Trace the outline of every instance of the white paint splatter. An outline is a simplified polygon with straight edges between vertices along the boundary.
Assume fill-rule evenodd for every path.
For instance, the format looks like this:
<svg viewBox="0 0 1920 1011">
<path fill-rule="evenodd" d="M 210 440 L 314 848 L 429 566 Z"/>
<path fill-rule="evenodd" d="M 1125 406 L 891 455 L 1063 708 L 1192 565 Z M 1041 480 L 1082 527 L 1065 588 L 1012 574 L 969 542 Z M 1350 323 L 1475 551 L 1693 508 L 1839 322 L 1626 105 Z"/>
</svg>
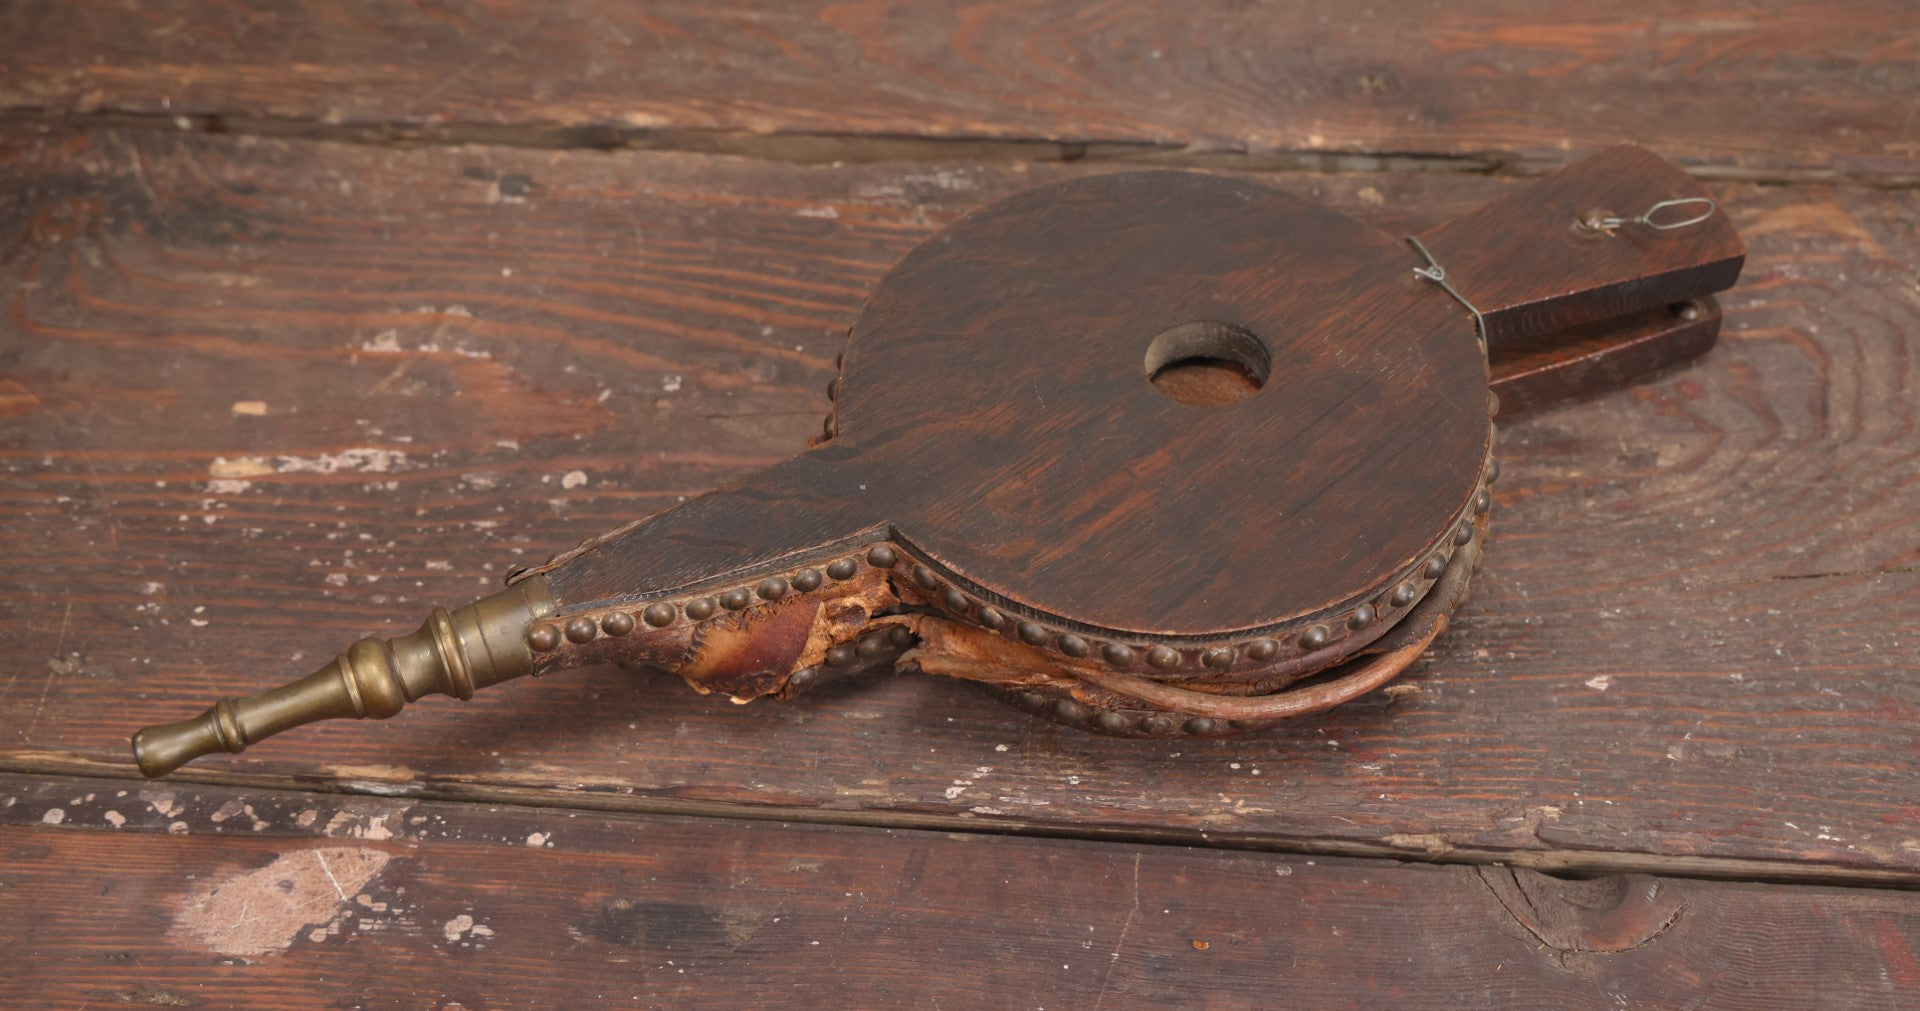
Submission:
<svg viewBox="0 0 1920 1011">
<path fill-rule="evenodd" d="M 956 779 L 944 792 L 946 799 L 951 800 L 957 799 L 963 794 L 981 778 L 992 771 L 992 767 L 986 766 L 981 766 L 974 769 L 970 775 L 964 775 Z"/>
<path fill-rule="evenodd" d="M 51 825 L 57 825 L 62 823 L 65 819 L 65 811 L 58 807 L 49 809 L 43 816 L 42 822 Z"/>
<path fill-rule="evenodd" d="M 563 489 L 572 489 L 586 485 L 589 480 L 588 475 L 582 470 L 573 470 L 564 475 L 561 481 Z"/>
<path fill-rule="evenodd" d="M 1600 692 L 1605 692 L 1611 686 L 1612 678 L 1607 675 L 1600 675 L 1589 679 L 1584 682 L 1586 686 Z"/>
<path fill-rule="evenodd" d="M 266 475 L 274 472 L 274 467 L 263 457 L 241 457 L 230 460 L 223 457 L 216 457 L 209 466 L 209 475 L 215 478 L 242 478 Z"/>
<path fill-rule="evenodd" d="M 234 479 L 258 477 L 278 473 L 309 473 L 330 474 L 343 471 L 386 473 L 397 469 L 408 460 L 404 452 L 374 447 L 353 447 L 338 452 L 304 456 L 283 455 L 273 459 L 255 456 L 232 458 L 216 457 L 209 467 L 209 476 L 218 479 Z"/>
<path fill-rule="evenodd" d="M 494 931 L 485 924 L 477 923 L 471 915 L 463 913 L 447 921 L 442 927 L 443 934 L 448 942 L 458 942 L 468 935 L 475 939 L 494 936 Z"/>
<path fill-rule="evenodd" d="M 169 791 L 141 791 L 139 796 L 142 801 L 147 803 L 156 813 L 163 817 L 172 818 L 176 817 L 185 811 L 184 804 L 177 803 L 175 794 Z"/>
<path fill-rule="evenodd" d="M 321 454 L 309 457 L 283 456 L 277 458 L 276 471 L 282 473 L 307 472 L 329 474 L 344 470 L 377 473 L 388 473 L 407 461 L 407 455 L 403 452 L 371 447 L 358 447 L 331 454 Z"/>
<path fill-rule="evenodd" d="M 360 350 L 372 353 L 398 353 L 403 350 L 398 341 L 398 331 L 394 329 L 388 329 L 382 331 L 360 346 Z"/>
<path fill-rule="evenodd" d="M 296 938 L 305 935 L 314 940 L 314 927 L 323 935 L 334 933 L 351 895 L 373 880 L 391 859 L 389 854 L 367 848 L 314 848 L 286 853 L 264 867 L 220 876 L 187 897 L 175 919 L 175 929 L 195 937 L 219 955 L 257 957 L 284 951 Z"/>
</svg>

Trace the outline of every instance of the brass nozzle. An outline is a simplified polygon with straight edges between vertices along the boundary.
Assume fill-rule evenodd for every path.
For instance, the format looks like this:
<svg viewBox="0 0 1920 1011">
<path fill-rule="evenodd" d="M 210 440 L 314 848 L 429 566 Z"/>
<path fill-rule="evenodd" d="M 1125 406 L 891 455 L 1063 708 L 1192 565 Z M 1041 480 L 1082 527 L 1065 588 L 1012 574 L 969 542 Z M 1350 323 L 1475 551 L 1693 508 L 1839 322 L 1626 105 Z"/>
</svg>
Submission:
<svg viewBox="0 0 1920 1011">
<path fill-rule="evenodd" d="M 389 718 L 415 699 L 434 692 L 465 700 L 480 688 L 533 672 L 535 657 L 525 638 L 531 622 L 555 610 L 544 576 L 533 576 L 480 601 L 452 611 L 436 607 L 418 631 L 394 639 L 363 638 L 319 670 L 295 682 L 240 699 L 224 699 L 193 719 L 141 729 L 131 740 L 134 757 L 144 776 L 161 777 L 195 758 L 216 752 L 241 753 L 247 746 L 290 728 L 330 718 Z"/>
</svg>

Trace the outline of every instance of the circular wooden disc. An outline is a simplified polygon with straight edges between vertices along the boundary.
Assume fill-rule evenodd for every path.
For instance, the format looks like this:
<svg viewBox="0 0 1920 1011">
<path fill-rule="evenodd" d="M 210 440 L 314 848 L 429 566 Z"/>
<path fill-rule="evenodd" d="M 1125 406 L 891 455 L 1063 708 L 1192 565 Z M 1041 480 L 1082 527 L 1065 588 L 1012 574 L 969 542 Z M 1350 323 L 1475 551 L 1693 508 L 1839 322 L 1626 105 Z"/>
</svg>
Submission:
<svg viewBox="0 0 1920 1011">
<path fill-rule="evenodd" d="M 1446 538 L 1476 489 L 1490 448 L 1486 365 L 1464 310 L 1411 271 L 1419 259 L 1402 243 L 1344 215 L 1263 186 L 1195 173 L 1145 172 L 1091 177 L 1028 191 L 968 216 L 916 249 L 887 275 L 855 325 L 843 368 L 835 444 L 859 461 L 864 483 L 905 541 L 979 589 L 1068 622 L 1132 633 L 1205 636 L 1268 626 L 1329 610 L 1379 591 Z M 1236 403 L 1202 408 L 1168 398 L 1149 381 L 1150 366 L 1192 352 L 1239 359 L 1265 378 L 1258 392 Z"/>
</svg>

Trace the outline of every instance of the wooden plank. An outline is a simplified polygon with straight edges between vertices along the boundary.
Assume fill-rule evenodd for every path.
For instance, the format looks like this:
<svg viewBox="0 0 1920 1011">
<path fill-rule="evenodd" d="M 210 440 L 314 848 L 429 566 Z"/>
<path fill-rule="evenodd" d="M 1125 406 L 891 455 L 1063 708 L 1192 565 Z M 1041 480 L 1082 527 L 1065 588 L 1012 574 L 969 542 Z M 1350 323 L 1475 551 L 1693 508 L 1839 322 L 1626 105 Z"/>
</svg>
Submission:
<svg viewBox="0 0 1920 1011">
<path fill-rule="evenodd" d="M 0 337 L 7 393 L 0 425 L 0 540 L 15 558 L 0 596 L 0 759 L 12 768 L 127 769 L 126 734 L 315 667 L 360 634 L 408 631 L 434 602 L 459 603 L 490 590 L 505 570 L 795 452 L 818 427 L 837 340 L 883 267 L 942 223 L 992 198 L 1087 166 L 889 165 L 814 168 L 680 155 L 377 147 L 13 128 L 0 149 Z M 1636 390 L 1506 424 L 1492 538 L 1473 601 L 1440 646 L 1393 690 L 1259 737 L 1161 744 L 1094 737 L 1033 720 L 954 683 L 899 678 L 835 684 L 793 703 L 740 707 L 616 669 L 510 684 L 464 705 L 424 704 L 392 724 L 337 724 L 289 735 L 197 774 L 487 797 L 532 789 L 550 801 L 650 808 L 706 803 L 843 818 L 923 817 L 1060 831 L 1245 838 L 1266 846 L 1406 852 L 1499 851 L 1520 862 L 1601 866 L 1627 858 L 1805 861 L 1811 869 L 1910 876 L 1920 868 L 1920 808 L 1913 805 L 1917 535 L 1914 413 L 1918 196 L 1857 188 L 1727 186 L 1718 191 L 1753 247 L 1745 280 L 1726 297 L 1727 337 L 1696 366 Z M 1269 181 L 1409 229 L 1472 208 L 1510 183 L 1460 175 L 1281 175 Z"/>
<path fill-rule="evenodd" d="M 1172 1002 L 1192 1006 L 1760 1006 L 1910 1006 L 1920 985 L 1920 897 L 1908 892 L 1731 883 L 1628 875 L 1576 882 L 1499 867 L 1441 866 L 956 834 L 785 826 L 220 789 L 143 789 L 126 781 L 0 779 L 0 939 L 12 954 L 0 995 L 9 1006 L 340 1006 L 372 1002 L 422 1006 L 678 1006 L 827 1000 L 833 1004 L 1087 1007 Z"/>
<path fill-rule="evenodd" d="M 1910 117 L 1920 78 L 1920 23 L 1907 0 L 1776 0 L 1725 10 L 1678 11 L 1655 0 L 1632 0 L 1599 9 L 1504 0 L 1462 6 L 1226 3 L 1197 16 L 1186 4 L 958 3 L 931 9 L 884 4 L 718 3 L 659 8 L 604 0 L 556 5 L 533 2 L 242 4 L 194 3 L 136 12 L 105 0 L 12 4 L 0 17 L 0 106 L 42 113 L 119 113 L 176 118 L 208 128 L 378 136 L 395 133 L 496 142 L 749 149 L 823 161 L 900 153 L 900 140 L 962 140 L 1027 144 L 1021 155 L 1097 154 L 1463 156 L 1479 164 L 1552 163 L 1624 140 L 1640 141 L 1703 172 L 1746 177 L 1788 175 L 1914 180 L 1920 160 Z"/>
</svg>

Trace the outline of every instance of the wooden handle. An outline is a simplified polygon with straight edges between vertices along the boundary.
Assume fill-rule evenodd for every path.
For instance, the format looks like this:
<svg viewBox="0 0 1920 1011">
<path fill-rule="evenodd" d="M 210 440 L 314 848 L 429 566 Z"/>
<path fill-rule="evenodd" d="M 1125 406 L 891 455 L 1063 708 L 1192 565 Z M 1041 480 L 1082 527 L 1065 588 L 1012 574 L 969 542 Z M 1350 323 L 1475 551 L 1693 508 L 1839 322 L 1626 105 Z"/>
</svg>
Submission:
<svg viewBox="0 0 1920 1011">
<path fill-rule="evenodd" d="M 1683 301 L 1730 288 L 1744 263 L 1745 246 L 1724 210 L 1715 207 L 1697 180 L 1638 146 L 1621 146 L 1596 154 L 1466 216 L 1422 234 L 1419 239 L 1462 297 L 1482 314 L 1490 348 L 1510 347 L 1547 333 Z M 1667 201 L 1686 201 L 1657 211 L 1650 222 L 1632 220 Z M 1681 227 L 1658 228 L 1708 212 L 1701 220 Z"/>
</svg>

